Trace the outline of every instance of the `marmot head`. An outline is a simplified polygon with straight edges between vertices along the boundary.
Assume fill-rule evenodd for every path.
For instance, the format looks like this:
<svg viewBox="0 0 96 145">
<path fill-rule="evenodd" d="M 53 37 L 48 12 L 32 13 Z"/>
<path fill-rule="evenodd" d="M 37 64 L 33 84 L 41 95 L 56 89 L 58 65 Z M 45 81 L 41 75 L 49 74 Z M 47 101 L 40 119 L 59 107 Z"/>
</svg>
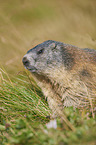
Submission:
<svg viewBox="0 0 96 145">
<path fill-rule="evenodd" d="M 56 66 L 59 67 L 62 65 L 62 57 L 61 53 L 60 46 L 64 44 L 62 43 L 50 40 L 46 41 L 36 46 L 28 51 L 26 55 L 25 54 L 22 60 L 23 63 L 26 69 L 28 69 L 30 72 L 39 74 L 43 74 L 45 71 L 50 70 L 54 70 L 54 69 Z"/>
</svg>

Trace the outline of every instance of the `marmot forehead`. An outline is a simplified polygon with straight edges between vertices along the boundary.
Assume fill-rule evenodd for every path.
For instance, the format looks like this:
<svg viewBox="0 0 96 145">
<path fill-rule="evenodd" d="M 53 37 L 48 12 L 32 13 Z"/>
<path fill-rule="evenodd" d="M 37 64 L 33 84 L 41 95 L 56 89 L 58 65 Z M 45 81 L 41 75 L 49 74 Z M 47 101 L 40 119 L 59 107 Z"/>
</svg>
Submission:
<svg viewBox="0 0 96 145">
<path fill-rule="evenodd" d="M 54 43 L 56 46 L 57 44 L 61 45 L 59 44 L 63 45 L 63 43 L 61 42 L 56 41 L 52 40 L 46 40 L 48 41 L 44 41 L 43 43 L 37 45 L 28 51 L 27 54 L 33 51 L 35 51 L 40 48 L 47 48 L 50 44 Z"/>
</svg>

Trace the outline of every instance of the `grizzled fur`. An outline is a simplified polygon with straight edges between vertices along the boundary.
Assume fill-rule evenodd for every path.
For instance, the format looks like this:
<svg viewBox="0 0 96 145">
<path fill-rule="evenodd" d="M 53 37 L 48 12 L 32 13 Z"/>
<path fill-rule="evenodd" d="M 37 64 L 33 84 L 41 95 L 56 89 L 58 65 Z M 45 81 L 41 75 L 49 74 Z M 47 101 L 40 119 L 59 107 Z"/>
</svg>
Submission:
<svg viewBox="0 0 96 145">
<path fill-rule="evenodd" d="M 96 99 L 96 51 L 92 49 L 87 48 L 83 49 L 81 49 L 75 46 L 51 40 L 49 40 L 40 44 L 29 50 L 22 60 L 25 67 L 27 69 L 32 73 L 37 83 L 41 88 L 44 94 L 48 101 L 49 107 L 53 110 L 54 114 L 56 110 L 57 113 L 58 108 L 63 108 L 64 106 L 69 107 L 67 106 L 82 107 L 88 107 L 90 104 L 92 108 Z"/>
</svg>

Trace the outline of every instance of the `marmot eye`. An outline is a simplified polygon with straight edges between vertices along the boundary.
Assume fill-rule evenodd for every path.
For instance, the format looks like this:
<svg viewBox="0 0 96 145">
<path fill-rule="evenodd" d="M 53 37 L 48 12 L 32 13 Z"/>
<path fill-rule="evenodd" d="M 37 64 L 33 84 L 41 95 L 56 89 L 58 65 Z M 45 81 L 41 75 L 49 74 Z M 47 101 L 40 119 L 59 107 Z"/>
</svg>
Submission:
<svg viewBox="0 0 96 145">
<path fill-rule="evenodd" d="M 43 53 L 44 52 L 44 48 L 40 50 L 37 52 L 38 55 Z"/>
</svg>

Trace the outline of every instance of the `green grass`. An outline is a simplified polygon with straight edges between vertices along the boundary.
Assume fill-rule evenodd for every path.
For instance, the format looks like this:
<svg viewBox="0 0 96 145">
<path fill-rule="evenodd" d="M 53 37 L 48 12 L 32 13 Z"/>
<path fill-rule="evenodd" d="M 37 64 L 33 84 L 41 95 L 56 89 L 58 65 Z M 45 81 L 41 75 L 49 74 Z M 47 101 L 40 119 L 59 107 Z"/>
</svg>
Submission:
<svg viewBox="0 0 96 145">
<path fill-rule="evenodd" d="M 39 145 L 43 145 L 41 144 L 47 145 L 62 144 L 60 145 L 66 144 L 64 145 L 71 144 L 82 144 L 86 145 L 91 144 L 95 145 L 96 137 L 96 118 L 93 119 L 91 115 L 86 115 L 86 112 L 81 113 L 78 109 L 74 110 L 72 107 L 64 109 L 64 112 L 68 120 L 74 128 L 74 130 L 71 130 L 67 124 L 59 118 L 57 118 L 57 129 L 48 129 L 46 128 L 46 124 L 50 119 L 46 118 L 51 114 L 51 112 L 45 99 L 40 89 L 32 79 L 31 77 L 30 79 L 28 74 L 24 75 L 24 72 L 19 74 L 16 78 L 12 79 L 15 81 L 11 81 L 8 75 L 2 69 L 1 71 L 2 77 L 1 82 L 2 82 L 0 86 L 0 145 L 32 145 L 30 144 Z"/>
<path fill-rule="evenodd" d="M 48 130 L 45 124 L 51 120 L 45 117 L 48 116 L 52 113 L 40 89 L 36 84 L 30 74 L 31 73 L 26 72 L 22 64 L 22 58 L 28 50 L 39 43 L 50 39 L 60 41 L 78 46 L 79 47 L 84 48 L 84 47 L 96 49 L 96 0 L 66 0 L 47 0 L 49 1 L 41 0 L 15 0 L 17 1 L 9 0 L 0 0 L 0 145 L 30 145 L 34 144 L 39 145 L 62 145 L 73 144 L 95 145 L 96 135 L 96 115 L 93 120 L 91 113 L 85 111 L 75 110 L 72 108 L 65 108 L 64 111 L 65 116 L 65 120 L 67 120 L 67 124 L 58 117 L 57 122 L 58 126 L 56 130 L 52 129 Z M 71 127 L 73 130 L 69 128 L 69 121 Z"/>
</svg>

